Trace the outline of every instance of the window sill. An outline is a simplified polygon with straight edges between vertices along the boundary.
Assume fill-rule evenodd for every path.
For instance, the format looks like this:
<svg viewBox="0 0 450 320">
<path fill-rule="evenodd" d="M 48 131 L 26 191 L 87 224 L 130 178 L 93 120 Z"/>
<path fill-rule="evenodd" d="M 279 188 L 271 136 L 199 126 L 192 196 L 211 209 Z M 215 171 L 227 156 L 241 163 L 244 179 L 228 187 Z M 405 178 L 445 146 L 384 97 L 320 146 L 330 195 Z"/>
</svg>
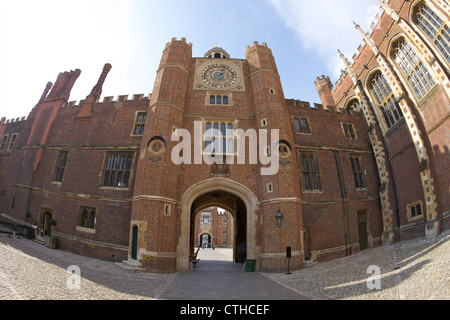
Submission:
<svg viewBox="0 0 450 320">
<path fill-rule="evenodd" d="M 93 234 L 95 234 L 96 230 L 91 228 L 82 227 L 80 226 L 76 226 L 76 230 L 82 232 Z"/>
<path fill-rule="evenodd" d="M 304 190 L 303 193 L 314 194 L 321 194 L 324 192 L 321 190 Z"/>
<path fill-rule="evenodd" d="M 100 186 L 100 190 L 105 190 L 122 191 L 128 191 L 131 189 L 128 187 L 112 187 L 104 186 Z"/>
<path fill-rule="evenodd" d="M 418 216 L 412 217 L 408 216 L 408 222 L 412 222 L 423 219 L 424 218 L 423 214 Z"/>
<path fill-rule="evenodd" d="M 394 131 L 403 123 L 405 123 L 405 119 L 403 118 L 398 121 L 390 128 L 385 131 L 384 136 L 388 136 L 389 135 Z"/>
</svg>

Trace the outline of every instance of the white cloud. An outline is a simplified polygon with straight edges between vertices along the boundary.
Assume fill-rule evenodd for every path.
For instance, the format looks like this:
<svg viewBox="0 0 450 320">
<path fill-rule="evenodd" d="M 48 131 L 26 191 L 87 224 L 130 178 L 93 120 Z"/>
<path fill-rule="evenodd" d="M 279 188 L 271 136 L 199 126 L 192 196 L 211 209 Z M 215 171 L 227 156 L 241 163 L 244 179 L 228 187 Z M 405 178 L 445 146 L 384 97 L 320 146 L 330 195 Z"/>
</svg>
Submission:
<svg viewBox="0 0 450 320">
<path fill-rule="evenodd" d="M 347 57 L 351 61 L 353 54 L 357 52 L 358 45 L 363 43 L 363 38 L 354 28 L 352 20 L 357 21 L 366 31 L 370 31 L 370 26 L 380 8 L 374 0 L 317 0 L 313 1 L 299 0 L 269 0 L 276 9 L 277 13 L 283 18 L 287 27 L 295 31 L 299 39 L 306 49 L 314 51 L 324 62 L 328 70 L 335 79 L 340 76 L 340 70 L 344 67 L 336 51 L 339 48 Z"/>
</svg>

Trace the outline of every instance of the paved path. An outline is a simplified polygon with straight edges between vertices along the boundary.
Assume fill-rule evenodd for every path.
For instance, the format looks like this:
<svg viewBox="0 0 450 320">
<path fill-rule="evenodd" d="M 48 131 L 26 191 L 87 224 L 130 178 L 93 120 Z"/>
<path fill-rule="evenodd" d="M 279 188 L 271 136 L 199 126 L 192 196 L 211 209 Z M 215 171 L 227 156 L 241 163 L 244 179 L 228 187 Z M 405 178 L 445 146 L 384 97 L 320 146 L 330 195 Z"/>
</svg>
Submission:
<svg viewBox="0 0 450 320">
<path fill-rule="evenodd" d="M 157 299 L 180 300 L 300 300 L 309 298 L 316 299 L 355 299 L 368 300 L 429 299 L 450 300 L 450 231 L 446 231 L 433 240 L 419 239 L 401 242 L 394 245 L 365 250 L 357 254 L 332 261 L 315 264 L 289 275 L 243 271 L 242 265 L 230 262 L 230 250 L 210 249 L 200 250 L 199 258 L 202 259 L 194 271 L 169 274 L 133 273 L 113 263 L 85 257 L 60 250 L 51 250 L 33 241 L 13 238 L 0 234 L 0 300 L 152 300 Z M 370 266 L 378 267 L 380 272 L 378 279 L 379 288 L 376 281 L 367 281 L 375 274 L 366 272 Z M 71 272 L 74 266 L 80 270 L 80 278 Z M 376 287 L 372 290 L 367 287 L 369 282 Z"/>
<path fill-rule="evenodd" d="M 218 299 L 233 300 L 305 300 L 310 298 L 302 295 L 283 285 L 271 280 L 258 272 L 246 272 L 242 264 L 232 262 L 232 249 L 227 249 L 217 248 L 216 250 L 210 249 L 200 249 L 198 256 L 200 260 L 192 271 L 188 272 L 181 272 L 158 298 L 173 300 L 214 300 Z"/>
</svg>

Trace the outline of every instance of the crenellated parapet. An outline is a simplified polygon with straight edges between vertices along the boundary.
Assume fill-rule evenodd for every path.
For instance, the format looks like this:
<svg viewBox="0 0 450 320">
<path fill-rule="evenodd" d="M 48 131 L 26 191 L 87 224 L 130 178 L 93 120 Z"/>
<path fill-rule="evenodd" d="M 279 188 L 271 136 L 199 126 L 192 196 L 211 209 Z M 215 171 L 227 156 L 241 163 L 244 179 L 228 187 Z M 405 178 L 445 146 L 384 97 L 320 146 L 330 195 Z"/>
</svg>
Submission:
<svg viewBox="0 0 450 320">
<path fill-rule="evenodd" d="M 350 109 L 346 109 L 334 107 L 332 106 L 324 107 L 323 104 L 313 103 L 308 102 L 294 99 L 286 99 L 286 105 L 289 106 L 297 108 L 303 109 L 306 111 L 313 111 L 322 112 L 326 116 L 332 114 L 339 114 L 353 116 L 359 116 L 359 112 Z"/>
<path fill-rule="evenodd" d="M 21 117 L 10 119 L 6 119 L 6 117 L 2 117 L 0 121 L 0 125 L 4 126 L 10 124 L 17 124 L 25 122 L 28 119 L 24 116 L 22 117 Z"/>
<path fill-rule="evenodd" d="M 135 94 L 130 97 L 129 99 L 130 95 L 118 95 L 117 97 L 113 96 L 108 96 L 101 99 L 100 98 L 95 101 L 94 105 L 97 106 L 101 107 L 102 104 L 112 103 L 116 103 L 143 101 L 149 101 L 151 97 L 151 94 L 150 94 L 146 96 L 143 94 Z M 63 104 L 61 108 L 71 108 L 80 107 L 84 102 L 84 100 L 80 100 L 78 101 L 71 101 L 66 104 Z"/>
</svg>

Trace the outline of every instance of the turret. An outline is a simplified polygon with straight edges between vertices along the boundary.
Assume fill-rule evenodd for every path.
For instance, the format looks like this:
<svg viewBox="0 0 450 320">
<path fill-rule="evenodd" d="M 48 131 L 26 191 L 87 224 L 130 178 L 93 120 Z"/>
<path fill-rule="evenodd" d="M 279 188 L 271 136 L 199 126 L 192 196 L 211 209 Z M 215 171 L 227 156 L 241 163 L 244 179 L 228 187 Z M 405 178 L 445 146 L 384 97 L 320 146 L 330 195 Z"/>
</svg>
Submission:
<svg viewBox="0 0 450 320">
<path fill-rule="evenodd" d="M 334 100 L 333 94 L 332 92 L 333 86 L 329 77 L 325 77 L 323 74 L 321 77 L 317 77 L 315 83 L 319 96 L 324 107 L 334 107 L 336 104 Z"/>
</svg>

